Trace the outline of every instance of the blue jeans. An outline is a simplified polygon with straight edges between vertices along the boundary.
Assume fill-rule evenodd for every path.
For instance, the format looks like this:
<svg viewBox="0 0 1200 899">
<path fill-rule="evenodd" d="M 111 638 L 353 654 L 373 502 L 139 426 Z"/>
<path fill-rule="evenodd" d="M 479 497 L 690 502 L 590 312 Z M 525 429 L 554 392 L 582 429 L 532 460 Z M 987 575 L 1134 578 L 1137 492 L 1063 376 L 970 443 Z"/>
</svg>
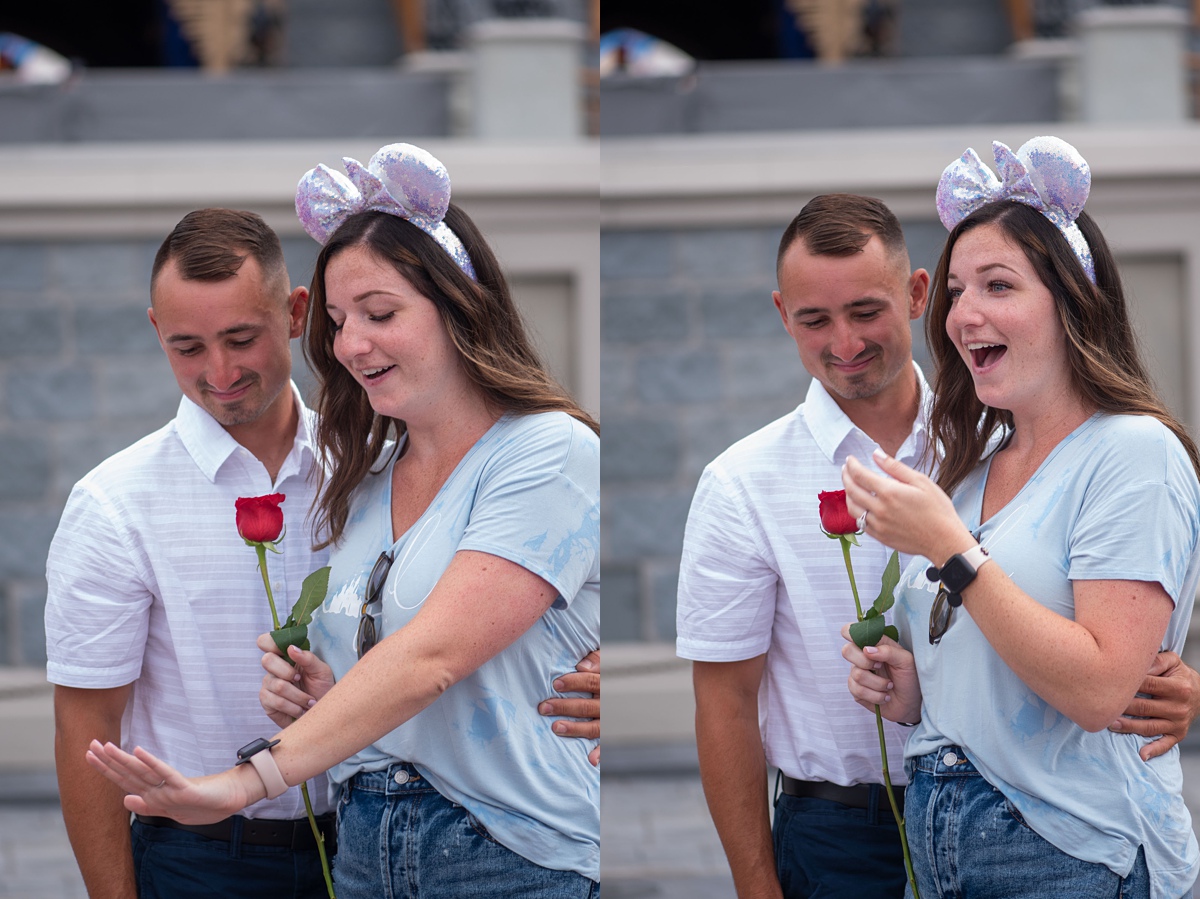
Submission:
<svg viewBox="0 0 1200 899">
<path fill-rule="evenodd" d="M 991 786 L 975 768 L 960 747 L 951 746 L 909 762 L 913 774 L 906 796 L 906 828 L 921 899 L 987 899 L 1020 896 L 1024 899 L 1061 899 L 1065 897 L 1111 897 L 1115 899 L 1146 899 L 1150 896 L 1149 873 L 1141 848 L 1129 877 L 1122 878 L 1103 865 L 1080 860 L 1063 852 L 1034 832 L 998 790 Z"/>
<path fill-rule="evenodd" d="M 333 878 L 338 899 L 476 899 L 480 897 L 512 897 L 516 899 L 599 899 L 600 885 L 572 871 L 551 870 L 533 863 L 496 842 L 470 813 L 443 797 L 408 763 L 395 763 L 385 771 L 357 775 L 344 788 L 337 808 L 339 849 Z"/>
<path fill-rule="evenodd" d="M 877 814 L 826 800 L 779 795 L 775 803 L 773 838 L 778 876 L 785 899 L 899 899 L 904 894 L 906 878 L 898 828 L 890 811 L 886 794 L 880 791 L 882 807 Z"/>
<path fill-rule="evenodd" d="M 328 895 L 318 853 L 315 849 L 295 851 L 285 847 L 238 845 L 232 842 L 216 841 L 186 831 L 146 825 L 134 820 L 131 832 L 132 846 L 139 899 L 211 899 L 216 896 L 238 899 L 327 899 Z"/>
</svg>

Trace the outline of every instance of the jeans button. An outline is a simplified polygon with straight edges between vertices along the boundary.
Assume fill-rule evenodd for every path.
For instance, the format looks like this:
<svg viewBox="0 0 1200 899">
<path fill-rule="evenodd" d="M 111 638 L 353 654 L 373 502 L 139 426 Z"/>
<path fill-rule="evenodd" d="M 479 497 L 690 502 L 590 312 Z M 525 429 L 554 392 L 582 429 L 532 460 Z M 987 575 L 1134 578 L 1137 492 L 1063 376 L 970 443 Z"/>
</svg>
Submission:
<svg viewBox="0 0 1200 899">
<path fill-rule="evenodd" d="M 959 760 L 958 756 L 953 751 L 949 751 L 944 756 L 942 760 L 946 766 L 954 766 L 958 764 Z"/>
<path fill-rule="evenodd" d="M 404 770 L 399 770 L 394 776 L 394 781 L 399 785 L 404 785 L 410 780 L 410 776 L 408 772 Z"/>
</svg>

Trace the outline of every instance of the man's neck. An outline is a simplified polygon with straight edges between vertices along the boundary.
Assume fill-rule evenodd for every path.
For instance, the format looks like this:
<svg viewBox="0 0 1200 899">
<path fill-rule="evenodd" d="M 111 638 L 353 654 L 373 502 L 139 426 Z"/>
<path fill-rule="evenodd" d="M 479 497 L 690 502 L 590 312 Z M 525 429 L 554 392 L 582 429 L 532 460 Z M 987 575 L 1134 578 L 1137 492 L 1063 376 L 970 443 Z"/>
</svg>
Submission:
<svg viewBox="0 0 1200 899">
<path fill-rule="evenodd" d="M 251 423 L 226 427 L 227 432 L 263 464 L 273 484 L 283 464 L 294 444 L 299 421 L 299 409 L 292 390 L 288 386 L 260 417 Z"/>
<path fill-rule="evenodd" d="M 921 394 L 916 372 L 911 366 L 907 372 L 878 394 L 867 398 L 850 400 L 831 394 L 832 399 L 850 419 L 852 423 L 878 444 L 887 454 L 895 456 L 912 432 L 914 423 L 920 410 Z"/>
</svg>

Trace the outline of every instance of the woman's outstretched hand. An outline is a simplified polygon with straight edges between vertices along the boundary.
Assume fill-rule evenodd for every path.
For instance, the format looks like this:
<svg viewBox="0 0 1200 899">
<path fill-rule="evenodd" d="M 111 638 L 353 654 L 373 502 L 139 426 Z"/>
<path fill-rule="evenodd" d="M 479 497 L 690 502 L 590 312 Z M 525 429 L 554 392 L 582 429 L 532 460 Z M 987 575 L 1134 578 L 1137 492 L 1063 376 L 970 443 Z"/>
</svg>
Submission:
<svg viewBox="0 0 1200 899">
<path fill-rule="evenodd" d="M 93 740 L 86 755 L 89 765 L 127 792 L 123 805 L 130 811 L 144 815 L 169 817 L 186 824 L 205 824 L 219 821 L 264 798 L 266 793 L 255 771 L 247 771 L 244 777 L 238 769 L 216 775 L 190 779 L 139 746 L 131 755 L 113 744 Z"/>
<path fill-rule="evenodd" d="M 924 556 L 940 566 L 950 555 L 969 549 L 975 542 L 966 526 L 962 523 L 949 497 L 930 478 L 877 449 L 873 457 L 884 474 L 874 473 L 852 456 L 848 459 L 842 471 L 848 510 L 857 520 L 866 511 L 865 532 L 878 541 L 904 554 Z"/>
<path fill-rule="evenodd" d="M 334 681 L 333 670 L 313 653 L 294 646 L 288 646 L 289 656 L 295 665 L 291 665 L 280 653 L 270 634 L 262 634 L 257 641 L 258 647 L 264 651 L 262 666 L 266 672 L 260 691 L 260 702 L 269 718 L 279 727 L 286 727 L 302 715 L 332 688 Z"/>
<path fill-rule="evenodd" d="M 842 655 L 852 666 L 848 684 L 851 695 L 861 706 L 873 711 L 878 704 L 883 717 L 893 721 L 915 723 L 921 716 L 921 692 L 913 654 L 889 637 L 883 637 L 878 645 L 860 648 L 851 640 L 847 623 L 841 632 L 847 642 L 842 648 Z"/>
</svg>

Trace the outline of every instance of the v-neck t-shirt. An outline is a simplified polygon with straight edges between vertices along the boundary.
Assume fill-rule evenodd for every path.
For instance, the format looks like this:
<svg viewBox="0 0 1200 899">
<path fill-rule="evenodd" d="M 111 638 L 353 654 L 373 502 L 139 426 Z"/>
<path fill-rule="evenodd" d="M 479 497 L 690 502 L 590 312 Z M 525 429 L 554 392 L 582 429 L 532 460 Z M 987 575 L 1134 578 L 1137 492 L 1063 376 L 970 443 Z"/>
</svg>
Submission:
<svg viewBox="0 0 1200 899">
<path fill-rule="evenodd" d="M 985 778 L 1005 796 L 1035 832 L 1066 853 L 1127 876 L 1140 846 L 1145 846 L 1154 897 L 1182 896 L 1200 873 L 1200 854 L 1183 797 L 1178 747 L 1147 763 L 1137 755 L 1146 738 L 1107 731 L 1088 733 L 1040 697 L 1004 663 L 962 605 L 954 611 L 948 630 L 936 646 L 928 642 L 927 627 L 936 587 L 924 574 L 930 560 L 917 558 L 905 569 L 896 606 L 902 642 L 914 652 L 923 696 L 922 717 L 906 744 L 906 759 L 920 757 L 948 745 L 960 745 Z M 953 500 L 960 517 L 1018 588 L 1055 613 L 1074 620 L 1074 580 L 1130 580 L 1160 583 L 1175 605 L 1161 646 L 1179 652 L 1186 637 L 1200 573 L 1200 485 L 1184 448 L 1163 424 L 1148 416 L 1096 414 L 1080 425 L 1051 452 L 1016 496 L 981 524 L 983 494 L 991 461 L 982 463 L 958 488 Z"/>
<path fill-rule="evenodd" d="M 504 416 L 472 446 L 417 521 L 393 541 L 391 508 L 393 463 L 366 478 L 352 497 L 347 529 L 332 554 L 329 595 L 310 626 L 311 646 L 340 679 L 357 660 L 355 642 L 367 579 L 381 551 L 390 549 L 395 557 L 383 590 L 380 640 L 405 626 L 417 613 L 458 551 L 478 551 L 502 557 L 543 578 L 559 592 L 551 607 L 518 640 L 449 689 L 426 709 L 330 771 L 331 782 L 342 785 L 356 773 L 383 770 L 396 761 L 411 762 L 437 791 L 473 815 L 498 842 L 535 863 L 599 880 L 599 772 L 586 757 L 597 741 L 559 738 L 536 706 L 552 692 L 552 682 L 599 645 L 599 438 L 589 428 L 563 412 Z"/>
</svg>

